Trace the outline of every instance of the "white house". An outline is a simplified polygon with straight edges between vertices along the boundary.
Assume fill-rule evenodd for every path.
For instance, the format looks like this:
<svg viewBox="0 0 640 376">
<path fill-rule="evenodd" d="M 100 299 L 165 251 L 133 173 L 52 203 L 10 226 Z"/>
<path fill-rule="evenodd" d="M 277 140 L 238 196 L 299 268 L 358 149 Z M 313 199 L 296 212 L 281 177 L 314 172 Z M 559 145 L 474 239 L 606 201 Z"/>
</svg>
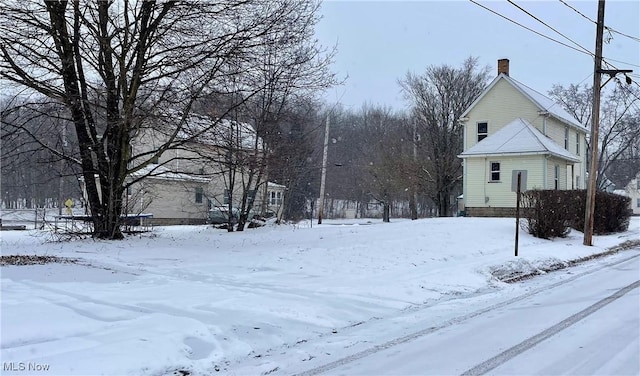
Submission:
<svg viewBox="0 0 640 376">
<path fill-rule="evenodd" d="M 634 215 L 640 215 L 640 173 L 637 173 L 634 179 L 630 180 L 625 189 L 626 193 L 631 199 L 631 204 Z"/>
<path fill-rule="evenodd" d="M 125 199 L 125 214 L 135 214 L 148 213 L 154 216 L 148 221 L 156 225 L 173 224 L 200 224 L 206 222 L 209 204 L 205 196 L 205 191 L 211 179 L 183 173 L 174 172 L 163 166 L 157 165 L 149 165 L 133 174 L 131 178 L 144 177 L 136 182 L 127 189 Z"/>
<path fill-rule="evenodd" d="M 619 161 L 611 166 L 608 177 L 610 177 L 612 183 L 615 187 L 614 193 L 631 198 L 630 208 L 633 212 L 633 215 L 640 215 L 640 164 L 632 161 Z"/>
<path fill-rule="evenodd" d="M 214 119 L 190 114 L 186 125 L 177 135 L 179 145 L 166 150 L 152 163 L 130 175 L 130 181 L 137 180 L 128 190 L 126 198 L 127 212 L 132 214 L 145 213 L 153 214 L 152 223 L 157 224 L 201 224 L 207 221 L 209 210 L 214 207 L 228 206 L 230 196 L 233 198 L 233 206 L 238 207 L 244 186 L 248 184 L 247 174 L 255 158 L 254 154 L 263 152 L 261 142 L 254 129 L 250 125 L 223 119 Z M 135 136 L 132 143 L 132 155 L 148 155 L 158 150 L 168 139 L 174 130 L 169 126 L 165 132 L 161 126 L 141 129 Z M 280 211 L 284 188 L 268 186 L 264 183 L 258 187 L 253 179 L 253 184 L 246 190 L 255 210 L 258 214 L 263 210 Z M 230 195 L 229 183 L 232 178 L 235 182 L 232 195 Z M 230 164 L 238 168 L 229 169 Z M 212 121 L 217 122 L 212 128 Z M 130 167 L 136 166 L 134 161 Z"/>
<path fill-rule="evenodd" d="M 586 180 L 586 138 L 587 128 L 551 99 L 509 76 L 509 60 L 502 59 L 498 61 L 498 75 L 481 95 L 463 114 L 460 120 L 464 125 L 464 140 L 463 151 L 459 156 L 463 161 L 463 203 L 466 216 L 512 216 L 516 205 L 516 176 L 520 171 L 522 182 L 521 191 L 532 189 L 584 189 Z"/>
</svg>

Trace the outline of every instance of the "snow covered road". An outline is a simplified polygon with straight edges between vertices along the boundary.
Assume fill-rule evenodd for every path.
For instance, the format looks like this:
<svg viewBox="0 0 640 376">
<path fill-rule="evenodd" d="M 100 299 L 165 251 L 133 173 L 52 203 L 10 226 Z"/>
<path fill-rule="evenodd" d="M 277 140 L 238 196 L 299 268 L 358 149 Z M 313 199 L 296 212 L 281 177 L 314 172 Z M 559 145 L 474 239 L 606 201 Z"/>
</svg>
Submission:
<svg viewBox="0 0 640 376">
<path fill-rule="evenodd" d="M 640 280 L 640 257 L 636 255 L 619 263 L 571 278 L 512 303 L 403 343 L 361 357 L 356 354 L 326 366 L 306 371 L 301 374 L 362 375 L 403 375 L 460 374 L 475 375 L 487 373 L 500 375 L 545 374 L 601 374 L 634 375 L 640 374 Z"/>
</svg>

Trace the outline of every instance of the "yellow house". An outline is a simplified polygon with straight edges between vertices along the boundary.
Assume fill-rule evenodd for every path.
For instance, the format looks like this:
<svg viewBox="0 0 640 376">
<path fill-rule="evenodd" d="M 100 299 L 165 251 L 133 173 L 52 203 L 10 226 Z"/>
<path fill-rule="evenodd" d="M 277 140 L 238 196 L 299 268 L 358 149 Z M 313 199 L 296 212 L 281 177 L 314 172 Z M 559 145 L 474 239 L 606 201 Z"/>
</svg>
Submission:
<svg viewBox="0 0 640 376">
<path fill-rule="evenodd" d="M 533 189 L 584 189 L 586 180 L 586 138 L 587 128 L 551 99 L 509 76 L 509 60 L 502 59 L 498 61 L 498 75 L 481 95 L 463 114 L 460 120 L 464 125 L 463 151 L 459 156 L 463 161 L 463 203 L 466 216 L 513 216 L 516 204 L 516 176 L 521 173 L 522 191 Z"/>
</svg>

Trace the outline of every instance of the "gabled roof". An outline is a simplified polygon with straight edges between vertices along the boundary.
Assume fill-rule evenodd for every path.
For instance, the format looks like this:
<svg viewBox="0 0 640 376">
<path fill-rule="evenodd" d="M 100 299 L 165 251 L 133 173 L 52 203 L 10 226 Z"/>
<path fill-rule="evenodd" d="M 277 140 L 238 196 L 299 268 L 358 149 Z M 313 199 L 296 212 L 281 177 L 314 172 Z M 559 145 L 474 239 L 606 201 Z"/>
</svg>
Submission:
<svg viewBox="0 0 640 376">
<path fill-rule="evenodd" d="M 462 158 L 504 155 L 550 155 L 570 161 L 575 162 L 581 162 L 580 158 L 561 147 L 548 137 L 544 135 L 526 120 L 518 118 L 513 121 L 502 128 L 492 135 L 484 139 L 458 156 Z"/>
<path fill-rule="evenodd" d="M 180 182 L 207 183 L 211 180 L 204 177 L 183 173 L 175 172 L 161 165 L 154 164 L 150 164 L 131 174 L 132 177 L 138 178 L 142 177 L 152 179 Z"/>
<path fill-rule="evenodd" d="M 613 160 L 604 174 L 606 178 L 614 184 L 617 189 L 624 189 L 633 179 L 640 178 L 640 160 L 632 159 Z"/>
<path fill-rule="evenodd" d="M 183 121 L 177 134 L 177 140 L 187 141 L 199 144 L 224 148 L 244 149 L 251 150 L 257 147 L 258 150 L 262 150 L 262 139 L 256 135 L 257 133 L 253 126 L 248 123 L 236 121 L 228 119 L 205 116 L 194 113 L 190 113 L 184 117 L 183 112 L 168 110 L 164 115 L 163 120 L 163 126 L 155 127 L 158 131 L 166 136 L 170 136 L 174 133 L 178 123 Z"/>
<path fill-rule="evenodd" d="M 268 182 L 268 188 L 279 189 L 285 189 L 288 188 L 284 185 L 278 184 L 274 182 Z"/>
<path fill-rule="evenodd" d="M 501 73 L 491 82 L 485 90 L 469 107 L 462 115 L 464 119 L 468 114 L 496 84 L 500 80 L 502 79 L 506 81 L 527 98 L 541 111 L 548 112 L 551 116 L 568 125 L 586 132 L 588 128 L 582 124 L 573 116 L 561 107 L 563 106 L 535 90 L 523 84 L 503 73 Z"/>
<path fill-rule="evenodd" d="M 262 143 L 259 137 L 256 144 L 257 132 L 250 124 L 226 119 L 214 118 L 210 118 L 190 113 L 187 123 L 178 135 L 179 138 L 186 139 L 191 139 L 196 142 L 206 145 L 247 149 L 253 149 L 257 144 L 258 149 L 262 150 Z"/>
</svg>

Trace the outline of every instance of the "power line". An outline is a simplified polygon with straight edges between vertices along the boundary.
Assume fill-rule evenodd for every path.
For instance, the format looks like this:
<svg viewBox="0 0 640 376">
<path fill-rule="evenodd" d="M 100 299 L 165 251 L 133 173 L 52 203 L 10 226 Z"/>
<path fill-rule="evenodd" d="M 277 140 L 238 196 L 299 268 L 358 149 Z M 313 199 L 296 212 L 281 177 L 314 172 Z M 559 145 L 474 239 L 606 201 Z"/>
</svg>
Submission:
<svg viewBox="0 0 640 376">
<path fill-rule="evenodd" d="M 583 14 L 583 13 L 563 0 L 559 0 L 561 3 L 592 23 L 597 24 L 596 21 Z M 612 28 L 605 26 L 605 29 L 611 32 L 619 34 L 634 40 L 636 41 L 640 41 L 640 38 L 631 36 L 624 33 L 618 31 Z M 603 59 L 637 67 L 640 67 L 640 65 L 635 64 L 622 61 L 603 57 Z"/>
<path fill-rule="evenodd" d="M 609 67 L 614 69 L 615 70 L 619 70 L 617 67 L 610 63 L 603 60 L 603 63 Z M 640 84 L 636 81 L 638 80 L 632 80 L 631 83 L 639 87 L 640 89 Z M 635 97 L 640 100 L 635 94 L 629 90 L 632 94 Z M 625 73 L 625 76 L 630 75 L 627 73 Z"/>
<path fill-rule="evenodd" d="M 605 29 L 610 32 L 611 32 L 624 36 L 633 40 L 636 41 L 640 42 L 640 38 L 638 37 L 632 36 L 621 32 L 606 26 L 605 25 Z"/>
<path fill-rule="evenodd" d="M 559 0 L 560 2 L 574 11 L 580 15 L 584 18 L 595 24 L 597 24 L 598 23 L 594 20 L 585 15 L 581 12 L 575 8 L 564 1 L 563 0 Z"/>
<path fill-rule="evenodd" d="M 578 44 L 582 50 L 572 46 L 548 36 L 535 30 L 523 25 L 520 23 L 510 18 L 499 13 L 498 12 L 483 5 L 474 0 L 468 0 L 472 3 L 502 18 L 523 28 L 547 39 L 569 48 L 581 53 L 588 55 L 592 57 L 595 57 L 594 53 L 591 52 Z M 607 60 L 616 62 L 627 65 L 636 67 L 640 67 L 640 65 L 610 58 L 605 57 L 603 56 L 602 58 Z M 554 31 L 556 30 L 552 28 Z M 577 43 L 572 41 L 573 43 Z M 550 26 L 547 27 L 551 28 Z"/>
<path fill-rule="evenodd" d="M 520 10 L 545 26 L 558 34 L 574 44 L 591 55 L 592 55 L 591 51 L 581 45 L 565 35 L 559 31 L 543 21 L 539 18 L 534 15 L 511 0 L 508 0 L 509 3 Z"/>
<path fill-rule="evenodd" d="M 638 101 L 640 101 L 640 97 L 633 91 L 625 86 L 623 82 L 620 79 L 616 77 L 615 80 L 622 89 L 626 91 L 633 97 Z M 635 100 L 634 102 L 635 105 Z"/>
<path fill-rule="evenodd" d="M 640 65 L 632 63 L 622 61 L 614 59 L 603 57 L 603 59 L 619 63 L 627 65 L 636 67 L 640 67 Z"/>
<path fill-rule="evenodd" d="M 589 21 L 595 24 L 598 24 L 594 20 L 585 15 L 574 7 L 570 5 L 563 0 L 558 0 L 567 7 L 571 9 L 578 14 Z M 636 41 L 640 42 L 640 38 L 623 33 L 605 25 L 606 26 L 604 26 L 607 31 L 621 35 Z"/>
<path fill-rule="evenodd" d="M 523 28 L 545 38 L 564 46 L 574 50 L 581 53 L 589 55 L 593 57 L 594 55 L 593 53 L 584 51 L 562 42 L 539 32 L 521 24 L 483 5 L 473 0 L 468 0 L 478 6 L 493 13 L 498 16 Z"/>
<path fill-rule="evenodd" d="M 545 38 L 564 46 L 595 58 L 595 54 L 590 51 L 560 32 L 510 0 L 507 1 L 539 22 L 579 47 L 579 49 L 557 40 L 530 28 L 479 3 L 473 0 L 468 0 L 472 3 L 500 17 L 525 29 Z M 640 65 L 630 63 L 608 58 L 602 57 L 602 62 L 616 70 L 618 70 L 618 68 L 603 59 L 605 59 L 632 66 L 640 67 Z M 577 10 L 566 3 L 562 0 L 560 0 L 561 2 L 592 22 L 595 22 Z M 636 99 L 640 100 L 634 92 L 627 88 L 627 91 Z M 640 88 L 640 84 L 636 81 L 631 82 Z M 608 28 L 610 30 L 615 32 L 615 30 Z M 619 34 L 624 35 L 624 34 L 618 32 Z M 592 73 L 587 78 L 594 74 Z M 618 78 L 615 79 L 620 82 Z"/>
<path fill-rule="evenodd" d="M 534 15 L 511 0 L 508 0 L 508 2 L 539 22 L 550 29 L 582 49 L 586 51 L 591 54 L 590 50 L 589 50 L 573 40 L 568 37 L 553 27 L 543 21 L 539 18 Z M 632 66 L 640 67 L 640 65 L 635 64 L 622 61 L 603 57 L 605 59 Z"/>
</svg>

